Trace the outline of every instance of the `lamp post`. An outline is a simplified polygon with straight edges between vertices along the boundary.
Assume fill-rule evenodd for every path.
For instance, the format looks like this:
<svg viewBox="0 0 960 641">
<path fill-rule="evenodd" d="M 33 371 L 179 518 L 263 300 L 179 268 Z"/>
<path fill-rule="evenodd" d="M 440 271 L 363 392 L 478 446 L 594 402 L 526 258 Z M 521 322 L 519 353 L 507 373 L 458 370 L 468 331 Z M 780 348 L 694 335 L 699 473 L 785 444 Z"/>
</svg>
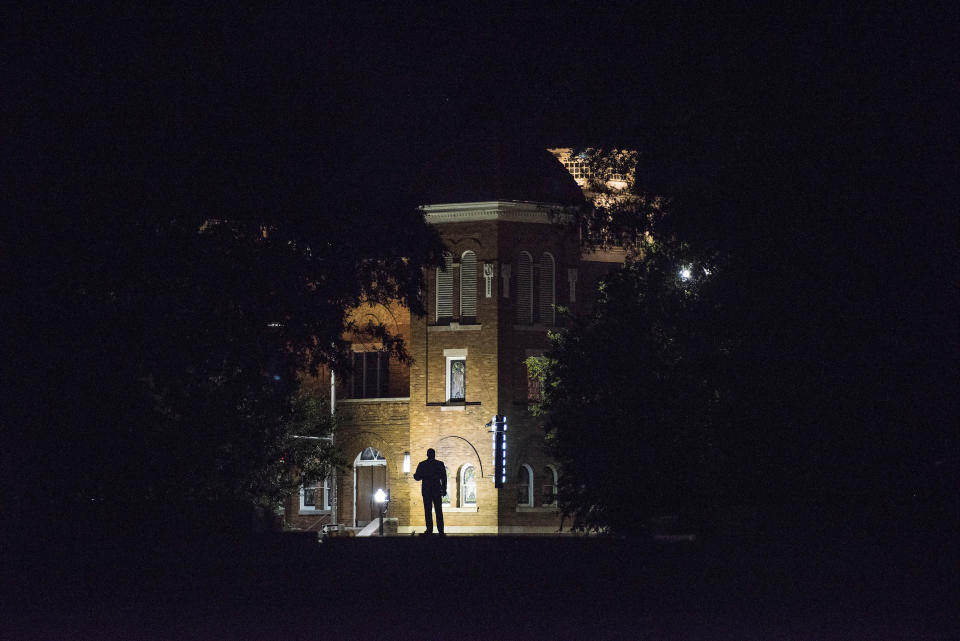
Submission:
<svg viewBox="0 0 960 641">
<path fill-rule="evenodd" d="M 378 488 L 374 495 L 374 499 L 379 507 L 379 535 L 384 536 L 384 514 L 390 499 L 389 492 L 384 492 L 383 488 Z"/>
</svg>

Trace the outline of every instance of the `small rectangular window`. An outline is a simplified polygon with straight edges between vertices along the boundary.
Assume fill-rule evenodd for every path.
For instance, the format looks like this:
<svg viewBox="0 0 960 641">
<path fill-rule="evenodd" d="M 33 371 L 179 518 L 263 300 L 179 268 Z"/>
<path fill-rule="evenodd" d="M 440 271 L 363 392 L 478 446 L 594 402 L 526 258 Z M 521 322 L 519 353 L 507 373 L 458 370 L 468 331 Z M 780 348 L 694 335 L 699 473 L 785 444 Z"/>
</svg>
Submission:
<svg viewBox="0 0 960 641">
<path fill-rule="evenodd" d="M 457 357 L 452 358 L 448 357 L 447 362 L 447 400 L 454 401 L 465 401 L 466 379 L 466 369 L 465 358 Z"/>
<path fill-rule="evenodd" d="M 307 482 L 302 485 L 300 492 L 300 503 L 299 507 L 301 513 L 317 512 L 330 510 L 330 482 L 328 477 L 321 482 Z"/>
<path fill-rule="evenodd" d="M 542 400 L 542 388 L 541 381 L 528 370 L 527 375 L 527 402 L 531 404 L 536 403 L 540 403 Z"/>
</svg>

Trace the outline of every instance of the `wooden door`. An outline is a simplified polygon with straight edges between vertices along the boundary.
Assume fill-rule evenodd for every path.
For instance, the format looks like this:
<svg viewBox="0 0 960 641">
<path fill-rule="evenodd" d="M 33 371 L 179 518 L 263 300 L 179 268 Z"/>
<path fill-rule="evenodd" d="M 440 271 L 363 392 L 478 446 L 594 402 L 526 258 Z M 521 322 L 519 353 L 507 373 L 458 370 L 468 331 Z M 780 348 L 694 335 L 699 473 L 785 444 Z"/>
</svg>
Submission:
<svg viewBox="0 0 960 641">
<path fill-rule="evenodd" d="M 357 484 L 356 503 L 357 525 L 362 527 L 374 519 L 379 518 L 379 508 L 374 499 L 374 494 L 378 488 L 387 491 L 385 465 L 356 466 Z"/>
</svg>

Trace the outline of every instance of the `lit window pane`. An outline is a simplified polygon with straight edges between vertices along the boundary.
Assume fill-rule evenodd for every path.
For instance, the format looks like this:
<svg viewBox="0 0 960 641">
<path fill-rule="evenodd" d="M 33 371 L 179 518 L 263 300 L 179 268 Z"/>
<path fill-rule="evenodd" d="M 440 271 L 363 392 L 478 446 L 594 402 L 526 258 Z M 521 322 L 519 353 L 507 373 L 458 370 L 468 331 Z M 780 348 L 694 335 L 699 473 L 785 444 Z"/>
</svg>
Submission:
<svg viewBox="0 0 960 641">
<path fill-rule="evenodd" d="M 377 460 L 385 460 L 381 453 L 376 449 L 372 447 L 366 447 L 361 454 L 360 460 L 364 461 Z"/>
<path fill-rule="evenodd" d="M 475 473 L 475 468 L 472 466 L 467 466 L 463 472 L 463 481 L 462 494 L 463 498 L 462 503 L 465 506 L 474 506 L 477 502 L 477 495 Z"/>
<path fill-rule="evenodd" d="M 465 360 L 454 360 L 450 362 L 450 398 L 457 400 L 465 400 Z"/>
</svg>

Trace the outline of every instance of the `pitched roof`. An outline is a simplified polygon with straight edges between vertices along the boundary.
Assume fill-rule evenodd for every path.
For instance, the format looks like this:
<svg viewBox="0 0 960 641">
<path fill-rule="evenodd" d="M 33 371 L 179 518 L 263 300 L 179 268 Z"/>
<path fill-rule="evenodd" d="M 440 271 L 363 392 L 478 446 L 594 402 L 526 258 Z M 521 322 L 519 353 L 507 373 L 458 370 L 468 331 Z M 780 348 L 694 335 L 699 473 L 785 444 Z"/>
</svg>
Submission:
<svg viewBox="0 0 960 641">
<path fill-rule="evenodd" d="M 445 149 L 427 164 L 414 189 L 417 200 L 422 204 L 494 201 L 529 201 L 567 205 L 583 202 L 583 194 L 574 179 L 558 160 L 542 146 L 522 143 L 519 136 L 505 134 L 501 127 L 489 126 L 479 132 L 471 135 Z"/>
</svg>

